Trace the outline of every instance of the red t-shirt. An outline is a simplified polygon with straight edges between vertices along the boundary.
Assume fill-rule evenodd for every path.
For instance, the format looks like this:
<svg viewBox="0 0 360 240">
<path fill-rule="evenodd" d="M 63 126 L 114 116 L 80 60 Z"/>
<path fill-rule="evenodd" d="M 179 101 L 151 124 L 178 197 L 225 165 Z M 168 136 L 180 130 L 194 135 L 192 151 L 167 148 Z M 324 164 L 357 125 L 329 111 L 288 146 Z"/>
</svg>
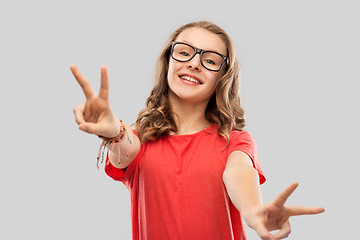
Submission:
<svg viewBox="0 0 360 240">
<path fill-rule="evenodd" d="M 233 205 L 227 193 L 222 177 L 229 154 L 234 151 L 242 151 L 252 158 L 254 168 L 258 171 L 261 184 L 266 181 L 258 161 L 255 142 L 251 135 L 245 131 L 231 131 L 229 146 L 224 149 L 227 141 L 216 133 L 217 126 L 213 125 L 203 131 L 188 135 L 171 135 L 142 145 L 137 156 L 127 168 L 122 170 L 114 167 L 107 158 L 104 170 L 112 179 L 123 182 L 131 193 L 132 235 L 134 240 L 172 240 L 183 239 L 190 240 L 194 239 L 246 240 L 245 231 L 239 211 Z"/>
</svg>

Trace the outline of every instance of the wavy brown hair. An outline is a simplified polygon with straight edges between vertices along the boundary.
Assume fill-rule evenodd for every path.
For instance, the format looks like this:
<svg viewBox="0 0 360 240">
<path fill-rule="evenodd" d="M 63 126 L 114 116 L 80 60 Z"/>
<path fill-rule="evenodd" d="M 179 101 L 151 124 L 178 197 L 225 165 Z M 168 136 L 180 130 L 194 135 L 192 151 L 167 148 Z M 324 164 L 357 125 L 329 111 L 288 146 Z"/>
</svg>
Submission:
<svg viewBox="0 0 360 240">
<path fill-rule="evenodd" d="M 155 84 L 146 102 L 146 106 L 138 115 L 135 125 L 135 129 L 141 141 L 145 141 L 156 140 L 163 136 L 169 135 L 172 132 L 178 132 L 178 127 L 175 121 L 175 115 L 168 100 L 168 93 L 169 89 L 167 81 L 167 77 L 170 55 L 170 45 L 172 41 L 176 40 L 180 33 L 189 28 L 203 28 L 219 36 L 225 44 L 229 60 L 225 67 L 225 71 L 221 78 L 217 81 L 214 93 L 207 106 L 205 114 L 206 118 L 212 123 L 218 125 L 217 133 L 229 141 L 229 132 L 232 130 L 242 130 L 245 125 L 244 110 L 240 107 L 239 82 L 240 66 L 236 56 L 233 44 L 231 40 L 225 31 L 216 25 L 212 23 L 204 21 L 194 22 L 182 26 L 173 33 L 168 40 L 157 62 L 155 80 Z"/>
</svg>

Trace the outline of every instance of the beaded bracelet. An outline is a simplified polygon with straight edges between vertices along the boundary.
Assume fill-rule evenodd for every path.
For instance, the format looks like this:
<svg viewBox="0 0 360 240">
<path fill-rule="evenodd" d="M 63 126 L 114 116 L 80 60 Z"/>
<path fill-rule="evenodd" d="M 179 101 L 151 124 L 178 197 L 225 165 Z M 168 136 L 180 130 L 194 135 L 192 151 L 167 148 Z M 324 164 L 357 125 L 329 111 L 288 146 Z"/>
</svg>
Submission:
<svg viewBox="0 0 360 240">
<path fill-rule="evenodd" d="M 101 156 L 101 163 L 103 163 L 104 157 L 105 148 L 108 148 L 108 145 L 112 144 L 111 152 L 113 150 L 114 146 L 115 145 L 111 143 L 118 143 L 122 141 L 125 135 L 126 134 L 129 142 L 132 143 L 130 139 L 127 131 L 121 119 L 119 119 L 120 123 L 120 131 L 118 135 L 112 138 L 107 138 L 100 135 L 96 135 L 103 140 L 99 148 L 97 159 L 97 167 L 99 170 L 99 164 L 100 154 Z M 121 157 L 120 152 L 120 148 L 119 144 L 117 144 L 118 152 L 118 164 L 120 164 L 120 159 Z M 125 157 L 128 158 L 128 152 Z"/>
</svg>

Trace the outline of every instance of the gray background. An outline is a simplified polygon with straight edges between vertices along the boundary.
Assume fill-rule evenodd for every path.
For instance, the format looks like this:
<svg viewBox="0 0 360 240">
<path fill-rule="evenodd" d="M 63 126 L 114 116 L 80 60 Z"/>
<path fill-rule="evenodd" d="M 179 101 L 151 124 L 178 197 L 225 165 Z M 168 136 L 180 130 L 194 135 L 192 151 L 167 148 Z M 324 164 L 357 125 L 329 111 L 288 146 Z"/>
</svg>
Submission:
<svg viewBox="0 0 360 240">
<path fill-rule="evenodd" d="M 101 65 L 108 65 L 111 86 L 110 99 L 116 114 L 130 124 L 134 122 L 153 84 L 155 62 L 168 36 L 179 26 L 190 21 L 199 20 L 213 21 L 226 30 L 234 41 L 242 66 L 242 98 L 248 122 L 247 130 L 251 132 L 257 141 L 260 160 L 268 180 L 262 187 L 264 203 L 270 201 L 291 182 L 298 181 L 301 185 L 288 201 L 289 205 L 324 206 L 327 211 L 323 215 L 298 217 L 291 219 L 293 232 L 289 239 L 352 239 L 359 234 L 359 188 L 356 177 L 359 158 L 359 67 L 360 61 L 359 0 L 323 1 L 318 0 L 234 1 L 44 1 L 0 1 L 0 53 L 1 103 L 0 232 L 0 239 L 131 239 L 129 193 L 122 184 L 111 180 L 95 164 L 100 139 L 77 130 L 72 111 L 74 107 L 84 101 L 84 97 L 69 69 L 70 64 L 76 64 L 97 90 L 99 85 Z M 258 239 L 253 231 L 248 229 L 248 239 Z"/>
</svg>

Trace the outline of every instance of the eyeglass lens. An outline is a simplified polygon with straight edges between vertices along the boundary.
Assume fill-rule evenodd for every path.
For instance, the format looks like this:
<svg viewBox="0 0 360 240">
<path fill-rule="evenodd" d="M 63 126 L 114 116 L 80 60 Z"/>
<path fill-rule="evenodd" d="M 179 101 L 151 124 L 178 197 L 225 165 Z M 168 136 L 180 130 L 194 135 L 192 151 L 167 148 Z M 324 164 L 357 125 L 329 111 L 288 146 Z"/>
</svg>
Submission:
<svg viewBox="0 0 360 240">
<path fill-rule="evenodd" d="M 202 55 L 201 60 L 202 65 L 207 69 L 216 71 L 220 70 L 224 60 L 222 56 L 218 54 L 213 52 L 203 51 Z M 173 46 L 173 50 L 172 57 L 176 60 L 183 62 L 189 61 L 196 53 L 194 48 L 186 44 L 181 43 L 177 43 Z"/>
</svg>

